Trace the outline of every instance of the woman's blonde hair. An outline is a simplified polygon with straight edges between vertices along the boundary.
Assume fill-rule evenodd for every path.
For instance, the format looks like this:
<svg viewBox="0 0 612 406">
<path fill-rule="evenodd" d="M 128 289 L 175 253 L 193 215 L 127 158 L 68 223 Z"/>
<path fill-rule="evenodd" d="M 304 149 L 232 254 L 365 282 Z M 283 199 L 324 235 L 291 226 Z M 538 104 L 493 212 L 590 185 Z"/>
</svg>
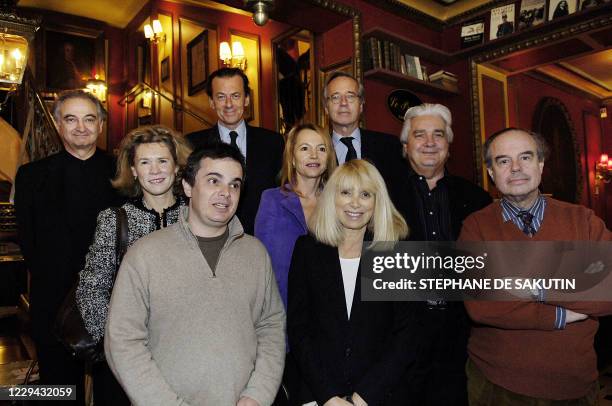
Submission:
<svg viewBox="0 0 612 406">
<path fill-rule="evenodd" d="M 376 168 L 370 163 L 364 160 L 351 160 L 336 169 L 329 179 L 319 198 L 317 206 L 309 222 L 309 227 L 316 239 L 326 244 L 337 247 L 344 240 L 344 230 L 336 213 L 335 199 L 338 191 L 355 187 L 365 190 L 373 194 L 375 201 L 374 212 L 367 228 L 373 235 L 373 241 L 395 241 L 406 236 L 408 232 L 408 226 L 403 218 L 394 206 L 389 197 L 384 180 Z"/>
<path fill-rule="evenodd" d="M 137 128 L 128 133 L 125 138 L 121 141 L 117 163 L 117 173 L 111 184 L 123 194 L 132 197 L 137 197 L 141 195 L 142 191 L 139 182 L 134 177 L 130 168 L 134 165 L 136 150 L 139 145 L 151 143 L 161 143 L 167 147 L 173 158 L 174 164 L 178 167 L 179 171 L 175 178 L 174 192 L 179 193 L 181 189 L 180 184 L 181 173 L 191 152 L 191 148 L 187 140 L 179 133 L 163 125 L 152 125 Z"/>
<path fill-rule="evenodd" d="M 319 185 L 322 189 L 333 170 L 337 167 L 336 158 L 332 142 L 331 136 L 320 127 L 314 124 L 308 123 L 295 125 L 287 135 L 283 157 L 283 163 L 281 173 L 281 184 L 282 190 L 287 191 L 286 183 L 294 187 L 297 182 L 297 174 L 294 162 L 295 155 L 294 152 L 299 134 L 304 130 L 311 130 L 320 135 L 328 153 L 326 165 L 326 169 L 321 176 L 321 180 Z"/>
</svg>

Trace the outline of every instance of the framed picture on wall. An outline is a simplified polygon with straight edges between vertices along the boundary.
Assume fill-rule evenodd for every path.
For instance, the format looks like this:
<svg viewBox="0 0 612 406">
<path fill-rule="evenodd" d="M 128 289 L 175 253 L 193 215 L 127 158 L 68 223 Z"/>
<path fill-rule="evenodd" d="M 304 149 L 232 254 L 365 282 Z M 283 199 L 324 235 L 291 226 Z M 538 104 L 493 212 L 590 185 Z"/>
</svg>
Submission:
<svg viewBox="0 0 612 406">
<path fill-rule="evenodd" d="M 519 18 L 518 23 L 518 29 L 523 30 L 540 24 L 545 21 L 546 7 L 546 0 L 522 0 L 521 2 Z"/>
<path fill-rule="evenodd" d="M 209 53 L 208 44 L 208 32 L 206 29 L 187 44 L 187 60 L 188 82 L 188 95 L 191 96 L 205 88 L 206 83 L 206 79 L 208 75 L 208 57 Z"/>
<path fill-rule="evenodd" d="M 491 10 L 490 25 L 490 32 L 489 39 L 492 40 L 511 34 L 515 31 L 515 4 L 511 4 L 499 7 L 498 7 Z"/>
<path fill-rule="evenodd" d="M 170 75 L 169 58 L 169 56 L 168 56 L 161 61 L 160 71 L 161 81 L 164 82 L 169 79 Z"/>
<path fill-rule="evenodd" d="M 577 0 L 550 0 L 548 14 L 548 21 L 555 19 L 566 16 L 575 12 L 577 8 Z"/>
<path fill-rule="evenodd" d="M 42 78 L 43 82 L 42 88 L 49 92 L 56 92 L 62 90 L 84 88 L 87 80 L 92 78 L 97 74 L 101 79 L 105 78 L 105 56 L 103 33 L 95 30 L 79 29 L 50 26 L 44 29 L 41 34 L 42 47 L 37 47 L 37 78 Z"/>
<path fill-rule="evenodd" d="M 327 116 L 325 112 L 325 107 L 324 92 L 323 92 L 327 79 L 335 72 L 339 71 L 353 75 L 354 71 L 352 58 L 328 66 L 319 70 L 318 79 L 318 98 L 320 107 L 318 121 L 319 125 L 325 128 L 328 126 Z"/>
</svg>

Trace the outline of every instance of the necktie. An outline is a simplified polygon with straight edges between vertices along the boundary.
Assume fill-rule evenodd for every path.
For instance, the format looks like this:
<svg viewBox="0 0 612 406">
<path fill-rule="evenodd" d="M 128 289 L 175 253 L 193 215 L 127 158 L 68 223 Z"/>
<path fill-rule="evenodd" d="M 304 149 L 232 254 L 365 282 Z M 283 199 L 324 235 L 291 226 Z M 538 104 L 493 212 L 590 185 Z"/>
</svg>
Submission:
<svg viewBox="0 0 612 406">
<path fill-rule="evenodd" d="M 340 138 L 340 140 L 348 149 L 344 162 L 347 162 L 353 159 L 357 159 L 357 154 L 352 142 L 354 138 L 352 137 L 344 137 Z"/>
<path fill-rule="evenodd" d="M 531 237 L 534 233 L 535 235 L 535 230 L 532 224 L 533 216 L 532 214 L 526 211 L 521 211 L 518 213 L 518 217 L 522 220 L 523 224 L 523 228 L 522 231 L 527 235 Z"/>
<path fill-rule="evenodd" d="M 235 131 L 230 131 L 229 135 L 231 139 L 230 145 L 238 149 L 240 149 L 239 148 L 236 141 L 238 136 L 238 133 Z"/>
</svg>

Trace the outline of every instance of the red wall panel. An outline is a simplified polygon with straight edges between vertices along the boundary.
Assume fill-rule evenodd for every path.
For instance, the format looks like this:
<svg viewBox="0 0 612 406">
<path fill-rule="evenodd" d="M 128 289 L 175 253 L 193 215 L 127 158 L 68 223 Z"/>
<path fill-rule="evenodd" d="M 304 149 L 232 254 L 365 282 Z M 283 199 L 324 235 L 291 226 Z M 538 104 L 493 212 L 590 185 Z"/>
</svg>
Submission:
<svg viewBox="0 0 612 406">
<path fill-rule="evenodd" d="M 601 150 L 588 133 L 585 143 L 586 132 L 583 116 L 584 112 L 599 116 L 599 104 L 595 102 L 525 74 L 515 76 L 513 80 L 515 91 L 515 100 L 509 100 L 510 105 L 516 103 L 517 109 L 516 122 L 510 124 L 523 128 L 532 129 L 532 122 L 539 102 L 546 97 L 553 97 L 558 99 L 565 105 L 576 133 L 576 142 L 580 156 L 581 173 L 583 178 L 583 185 L 580 203 L 589 207 L 589 200 L 593 202 L 604 197 L 594 196 L 592 186 L 588 184 L 585 167 L 594 155 L 599 156 Z M 610 138 L 612 132 L 603 130 L 603 139 Z M 592 145 L 585 153 L 584 145 Z M 600 137 L 596 133 L 593 137 Z M 605 213 L 597 213 L 603 215 Z"/>
</svg>

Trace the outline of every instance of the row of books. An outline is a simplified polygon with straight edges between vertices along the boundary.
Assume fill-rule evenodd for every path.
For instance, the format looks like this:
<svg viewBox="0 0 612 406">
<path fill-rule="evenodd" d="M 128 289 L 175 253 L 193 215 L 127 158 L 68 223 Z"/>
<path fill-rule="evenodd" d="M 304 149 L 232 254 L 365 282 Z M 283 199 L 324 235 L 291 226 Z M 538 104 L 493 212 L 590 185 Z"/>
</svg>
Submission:
<svg viewBox="0 0 612 406">
<path fill-rule="evenodd" d="M 425 67 L 421 65 L 419 57 L 410 55 L 402 52 L 399 45 L 391 41 L 379 39 L 374 37 L 369 37 L 364 45 L 364 70 L 367 71 L 371 69 L 385 69 L 393 71 L 422 80 L 426 80 L 426 71 Z"/>
</svg>

